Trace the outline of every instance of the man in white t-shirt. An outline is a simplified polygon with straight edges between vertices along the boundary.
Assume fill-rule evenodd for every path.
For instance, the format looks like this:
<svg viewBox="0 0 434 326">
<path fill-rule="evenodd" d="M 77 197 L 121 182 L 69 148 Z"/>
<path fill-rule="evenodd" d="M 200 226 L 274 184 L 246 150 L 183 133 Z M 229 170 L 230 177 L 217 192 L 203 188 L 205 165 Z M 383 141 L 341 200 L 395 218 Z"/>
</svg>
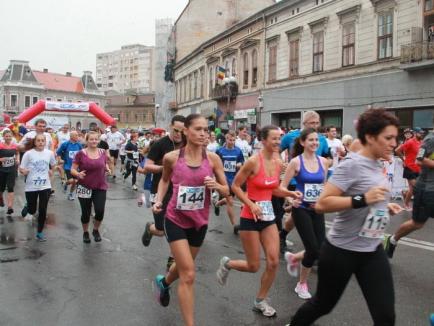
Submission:
<svg viewBox="0 0 434 326">
<path fill-rule="evenodd" d="M 248 143 L 247 138 L 247 128 L 243 126 L 239 127 L 238 136 L 235 142 L 235 146 L 241 149 L 245 162 L 248 159 L 252 151 L 252 146 Z"/>
<path fill-rule="evenodd" d="M 209 142 L 207 146 L 207 150 L 211 152 L 216 153 L 216 152 L 220 146 L 216 140 L 216 136 L 214 132 L 212 130 L 209 134 Z"/>
<path fill-rule="evenodd" d="M 46 141 L 45 148 L 51 150 L 52 150 L 52 144 L 53 146 L 52 138 L 50 134 L 46 132 L 46 125 L 47 125 L 46 121 L 42 119 L 38 119 L 35 123 L 35 131 L 31 131 L 25 134 L 19 143 L 19 147 L 21 151 L 25 151 L 25 146 L 28 141 L 35 138 L 37 134 L 44 134 L 46 139 Z"/>
<path fill-rule="evenodd" d="M 333 160 L 333 164 L 329 169 L 329 176 L 331 176 L 333 169 L 337 166 L 339 157 L 339 153 L 343 152 L 344 148 L 342 143 L 340 139 L 336 138 L 337 134 L 337 130 L 335 126 L 331 126 L 327 127 L 327 143 Z"/>
<path fill-rule="evenodd" d="M 111 126 L 110 130 L 107 134 L 107 142 L 109 146 L 109 150 L 110 156 L 112 160 L 112 164 L 113 178 L 116 178 L 115 170 L 118 157 L 119 157 L 119 151 L 121 147 L 121 146 L 126 140 L 124 136 L 118 130 L 116 126 Z"/>
<path fill-rule="evenodd" d="M 65 142 L 70 140 L 69 124 L 64 124 L 64 125 L 61 130 L 57 132 L 58 145 L 59 147 Z"/>
</svg>

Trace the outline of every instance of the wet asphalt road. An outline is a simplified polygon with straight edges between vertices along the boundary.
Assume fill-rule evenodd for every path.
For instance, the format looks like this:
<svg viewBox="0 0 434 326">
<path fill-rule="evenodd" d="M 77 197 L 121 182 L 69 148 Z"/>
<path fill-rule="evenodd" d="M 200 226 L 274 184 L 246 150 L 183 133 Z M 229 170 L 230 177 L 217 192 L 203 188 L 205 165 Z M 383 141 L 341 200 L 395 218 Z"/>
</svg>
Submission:
<svg viewBox="0 0 434 326">
<path fill-rule="evenodd" d="M 48 210 L 47 243 L 38 243 L 33 240 L 34 228 L 18 216 L 23 202 L 22 177 L 17 180 L 17 197 L 14 216 L 9 220 L 2 211 L 0 215 L 0 325 L 16 326 L 27 325 L 182 325 L 176 294 L 173 289 L 170 307 L 162 308 L 154 300 L 151 281 L 155 275 L 164 271 L 169 247 L 164 238 L 154 238 L 147 249 L 142 246 L 140 239 L 146 221 L 153 220 L 149 209 L 137 206 L 137 193 L 131 190 L 129 183 L 124 184 L 118 179 L 116 183 L 110 182 L 105 220 L 102 229 L 103 242 L 99 243 L 83 244 L 78 201 L 67 201 L 57 179 L 55 183 L 56 195 L 50 201 Z M 260 274 L 230 273 L 227 286 L 222 289 L 216 282 L 215 273 L 220 257 L 225 254 L 232 258 L 244 257 L 241 244 L 237 236 L 233 235 L 225 213 L 218 217 L 212 216 L 207 237 L 197 260 L 196 293 L 196 323 L 201 326 L 260 325 L 284 325 L 303 302 L 293 291 L 297 280 L 289 277 L 282 261 L 276 281 L 270 293 L 271 300 L 278 313 L 277 318 L 267 319 L 251 311 L 252 302 L 259 284 Z M 424 229 L 410 236 L 408 244 L 400 245 L 392 262 L 396 296 L 397 326 L 429 326 L 428 318 L 434 307 L 434 221 L 430 219 Z M 331 314 L 317 321 L 316 325 L 356 326 L 372 325 L 368 310 L 354 277 L 337 306 Z M 293 232 L 290 236 L 295 243 L 294 250 L 302 249 L 297 233 Z M 407 217 L 403 215 L 394 218 L 390 230 L 395 228 Z M 310 281 L 310 289 L 314 292 L 317 274 L 313 271 Z"/>
</svg>

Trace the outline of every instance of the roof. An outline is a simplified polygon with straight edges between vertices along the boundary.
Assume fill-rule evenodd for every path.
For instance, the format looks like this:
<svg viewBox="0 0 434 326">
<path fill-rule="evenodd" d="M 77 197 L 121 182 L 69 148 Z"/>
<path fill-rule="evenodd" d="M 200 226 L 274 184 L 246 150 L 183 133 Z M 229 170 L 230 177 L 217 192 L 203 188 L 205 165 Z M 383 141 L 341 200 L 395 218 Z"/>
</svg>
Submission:
<svg viewBox="0 0 434 326">
<path fill-rule="evenodd" d="M 43 84 L 44 88 L 51 90 L 55 90 L 69 92 L 83 93 L 84 89 L 81 78 L 80 77 L 70 76 L 59 74 L 47 72 L 48 73 L 37 71 L 33 71 L 34 74 L 39 83 Z"/>
</svg>

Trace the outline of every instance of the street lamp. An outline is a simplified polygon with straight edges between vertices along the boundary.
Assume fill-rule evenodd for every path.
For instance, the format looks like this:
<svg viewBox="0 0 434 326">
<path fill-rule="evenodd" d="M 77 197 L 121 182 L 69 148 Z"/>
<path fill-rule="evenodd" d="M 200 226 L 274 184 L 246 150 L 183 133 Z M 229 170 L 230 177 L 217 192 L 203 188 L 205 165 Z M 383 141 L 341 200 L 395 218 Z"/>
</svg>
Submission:
<svg viewBox="0 0 434 326">
<path fill-rule="evenodd" d="M 261 127 L 261 121 L 262 111 L 264 107 L 263 100 L 263 98 L 261 94 L 259 94 L 258 99 L 259 116 L 257 118 L 257 127 L 258 125 L 260 129 Z"/>
<path fill-rule="evenodd" d="M 232 84 L 236 84 L 237 81 L 234 75 L 229 77 L 225 77 L 223 80 L 224 85 L 226 86 L 227 92 L 227 113 L 231 119 L 233 119 L 233 114 L 231 114 L 230 105 L 231 93 L 231 86 Z M 234 122 L 233 120 L 228 120 L 228 124 L 229 129 L 234 129 L 235 127 Z M 231 123 L 230 123 L 229 121 L 231 121 Z"/>
<path fill-rule="evenodd" d="M 159 104 L 155 104 L 154 117 L 154 126 L 156 129 L 157 125 L 157 121 L 158 111 L 160 107 L 160 105 Z"/>
</svg>

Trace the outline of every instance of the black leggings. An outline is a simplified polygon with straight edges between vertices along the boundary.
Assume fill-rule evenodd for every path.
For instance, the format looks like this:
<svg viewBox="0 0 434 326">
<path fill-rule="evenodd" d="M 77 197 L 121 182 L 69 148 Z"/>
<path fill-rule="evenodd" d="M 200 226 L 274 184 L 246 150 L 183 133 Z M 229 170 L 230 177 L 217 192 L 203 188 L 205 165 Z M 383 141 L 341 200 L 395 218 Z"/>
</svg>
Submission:
<svg viewBox="0 0 434 326">
<path fill-rule="evenodd" d="M 282 222 L 285 212 L 283 208 L 285 201 L 285 199 L 280 197 L 277 197 L 273 196 L 272 199 L 272 203 L 273 209 L 275 216 L 276 225 L 277 225 L 279 231 L 283 230 L 282 229 Z"/>
<path fill-rule="evenodd" d="M 82 213 L 81 220 L 82 224 L 89 224 L 90 219 L 92 204 L 93 202 L 95 213 L 95 221 L 102 221 L 104 217 L 105 204 L 106 200 L 106 190 L 101 190 L 97 189 L 92 191 L 91 198 L 79 198 Z"/>
<path fill-rule="evenodd" d="M 136 163 L 130 160 L 127 160 L 126 165 L 126 171 L 124 175 L 124 179 L 127 179 L 130 174 L 132 174 L 132 185 L 135 185 L 136 183 L 137 167 Z"/>
<path fill-rule="evenodd" d="M 37 232 L 42 232 L 45 224 L 47 212 L 47 208 L 49 197 L 52 189 L 45 189 L 38 191 L 33 191 L 25 192 L 28 209 L 28 213 L 32 215 L 36 213 L 37 206 L 39 207 L 38 212 L 38 221 Z M 39 206 L 38 203 L 38 196 L 39 198 Z"/>
<path fill-rule="evenodd" d="M 14 192 L 14 188 L 16 175 L 16 169 L 13 170 L 8 172 L 4 172 L 0 171 L 0 192 L 4 192 L 7 187 L 9 193 L 13 193 Z"/>
<path fill-rule="evenodd" d="M 357 252 L 346 250 L 333 246 L 326 240 L 322 246 L 319 261 L 317 291 L 313 298 L 300 307 L 291 322 L 291 326 L 305 326 L 310 325 L 316 320 L 322 316 L 328 314 L 334 307 L 343 293 L 352 275 L 355 274 L 357 280 L 367 303 L 370 312 L 374 322 L 374 326 L 390 326 L 395 324 L 395 313 L 394 306 L 395 302 L 393 281 L 390 266 L 382 245 L 378 246 L 375 252 Z"/>
<path fill-rule="evenodd" d="M 320 249 L 325 237 L 325 229 L 324 214 L 318 214 L 313 210 L 302 208 L 297 208 L 293 207 L 292 211 L 292 215 L 294 223 L 305 248 L 304 257 L 302 261 L 302 265 L 307 268 L 311 268 L 319 256 Z"/>
</svg>

